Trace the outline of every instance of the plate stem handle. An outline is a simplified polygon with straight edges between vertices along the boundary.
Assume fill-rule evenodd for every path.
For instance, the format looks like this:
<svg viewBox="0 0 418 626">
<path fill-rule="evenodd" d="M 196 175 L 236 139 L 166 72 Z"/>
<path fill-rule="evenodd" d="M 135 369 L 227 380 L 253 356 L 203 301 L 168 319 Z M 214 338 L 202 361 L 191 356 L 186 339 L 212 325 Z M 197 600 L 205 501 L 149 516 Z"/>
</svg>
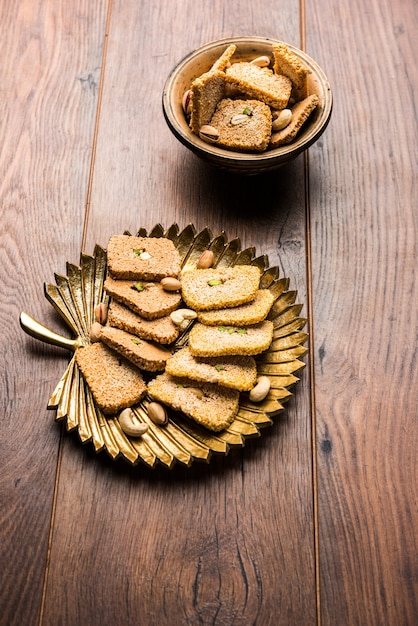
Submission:
<svg viewBox="0 0 418 626">
<path fill-rule="evenodd" d="M 23 330 L 29 335 L 46 343 L 74 351 L 81 345 L 78 339 L 69 339 L 58 334 L 50 330 L 37 321 L 28 314 L 23 311 L 20 315 L 20 324 Z"/>
</svg>

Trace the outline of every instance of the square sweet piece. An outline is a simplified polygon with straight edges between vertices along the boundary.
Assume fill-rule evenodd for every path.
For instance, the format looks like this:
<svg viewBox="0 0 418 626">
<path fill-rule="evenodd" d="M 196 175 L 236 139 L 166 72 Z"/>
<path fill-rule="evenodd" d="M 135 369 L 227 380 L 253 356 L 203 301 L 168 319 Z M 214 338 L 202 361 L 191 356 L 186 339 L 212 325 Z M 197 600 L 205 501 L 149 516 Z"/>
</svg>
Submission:
<svg viewBox="0 0 418 626">
<path fill-rule="evenodd" d="M 220 136 L 215 145 L 228 149 L 247 152 L 262 152 L 268 147 L 271 135 L 272 121 L 272 117 L 270 107 L 260 101 L 237 99 L 239 100 L 227 99 L 223 99 L 219 104 L 209 124 L 218 130 Z"/>
<path fill-rule="evenodd" d="M 218 384 L 222 386 L 242 391 L 248 391 L 252 389 L 256 382 L 257 374 L 256 362 L 252 356 L 247 356 L 201 357 L 194 357 L 190 352 L 189 348 L 185 347 L 174 354 L 167 362 L 165 371 L 174 376 L 186 377 L 198 381 Z"/>
<path fill-rule="evenodd" d="M 154 372 L 164 370 L 167 360 L 171 357 L 171 353 L 168 349 L 153 343 L 144 340 L 123 330 L 109 326 L 104 326 L 101 331 L 100 336 L 100 340 L 142 370 Z"/>
<path fill-rule="evenodd" d="M 162 373 L 148 383 L 148 392 L 152 398 L 180 411 L 201 425 L 215 432 L 219 432 L 229 426 L 237 413 L 239 405 L 239 394 L 237 390 L 221 387 L 216 384 L 204 383 L 184 378 L 173 377 L 166 373 Z"/>
<path fill-rule="evenodd" d="M 76 362 L 82 373 L 98 407 L 107 415 L 113 415 L 125 408 L 136 405 L 144 396 L 147 388 L 140 371 L 136 367 L 103 344 L 99 342 L 77 349 L 75 356 Z"/>
<path fill-rule="evenodd" d="M 157 342 L 163 344 L 170 344 L 178 338 L 179 332 L 179 327 L 174 324 L 170 316 L 166 316 L 152 320 L 147 320 L 115 300 L 112 300 L 109 307 L 108 320 L 109 325 L 126 331 L 144 339 Z"/>
<path fill-rule="evenodd" d="M 200 128 L 204 125 L 208 125 L 218 104 L 223 98 L 225 94 L 225 73 L 216 69 L 215 71 L 210 71 L 195 79 L 191 86 L 191 93 L 192 109 L 190 123 L 191 130 L 198 135 Z"/>
<path fill-rule="evenodd" d="M 207 325 L 225 325 L 244 326 L 258 323 L 266 318 L 271 308 L 275 298 L 273 294 L 267 289 L 260 289 L 252 302 L 235 307 L 221 309 L 209 311 L 200 311 L 197 316 L 199 321 Z"/>
<path fill-rule="evenodd" d="M 308 70 L 299 58 L 292 52 L 288 48 L 285 44 L 279 43 L 281 44 L 273 44 L 274 62 L 274 66 L 273 68 L 275 73 L 287 76 L 292 81 L 292 97 L 297 101 L 301 100 L 307 97 L 308 93 L 307 80 Z"/>
<path fill-rule="evenodd" d="M 222 326 L 207 326 L 197 322 L 192 328 L 189 335 L 189 347 L 190 351 L 193 356 L 209 357 L 233 355 L 255 355 L 260 354 L 269 348 L 273 337 L 273 324 L 270 320 L 265 320 L 256 324 L 244 327 Z"/>
<path fill-rule="evenodd" d="M 235 306 L 252 301 L 258 291 L 261 273 L 257 266 L 243 265 L 238 265 L 230 267 L 191 270 L 183 272 L 181 276 L 182 296 L 187 306 L 197 311 L 216 309 Z"/>
<path fill-rule="evenodd" d="M 292 85 L 291 81 L 287 76 L 273 74 L 266 68 L 262 68 L 248 62 L 233 63 L 226 71 L 227 82 L 234 84 L 238 89 L 252 98 L 259 100 L 276 109 L 282 109 L 286 107 L 291 93 Z"/>
<path fill-rule="evenodd" d="M 144 318 L 150 320 L 161 318 L 168 315 L 178 307 L 181 301 L 181 295 L 177 292 L 171 292 L 165 291 L 160 282 L 153 282 L 126 280 L 116 280 L 110 277 L 107 277 L 104 284 L 104 288 L 107 294 L 139 315 Z"/>
<path fill-rule="evenodd" d="M 107 250 L 108 271 L 111 277 L 119 279 L 144 280 L 160 280 L 165 277 L 177 277 L 181 268 L 181 261 L 179 253 L 172 241 L 166 238 L 139 237 L 128 235 L 115 235 L 109 239 Z"/>
</svg>

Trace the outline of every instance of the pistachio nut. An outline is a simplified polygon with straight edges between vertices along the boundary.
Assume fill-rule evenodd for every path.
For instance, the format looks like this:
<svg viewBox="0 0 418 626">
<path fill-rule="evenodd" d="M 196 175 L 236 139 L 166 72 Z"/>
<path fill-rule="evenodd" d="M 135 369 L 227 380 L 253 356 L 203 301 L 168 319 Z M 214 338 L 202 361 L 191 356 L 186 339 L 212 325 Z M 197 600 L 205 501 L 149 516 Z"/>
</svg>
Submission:
<svg viewBox="0 0 418 626">
<path fill-rule="evenodd" d="M 106 303 L 102 302 L 95 307 L 94 312 L 95 320 L 102 325 L 106 323 L 108 314 L 108 307 Z"/>
<path fill-rule="evenodd" d="M 179 291 L 181 288 L 181 283 L 177 278 L 171 277 L 166 277 L 161 280 L 161 285 L 165 291 Z"/>
<path fill-rule="evenodd" d="M 208 125 L 204 125 L 200 128 L 199 133 L 199 135 L 201 139 L 209 143 L 216 143 L 219 139 L 219 132 L 215 127 Z"/>
<path fill-rule="evenodd" d="M 159 425 L 165 425 L 168 421 L 168 415 L 166 410 L 164 406 L 157 402 L 151 402 L 148 406 L 148 415 L 152 422 Z"/>
<path fill-rule="evenodd" d="M 184 92 L 182 100 L 182 106 L 183 110 L 186 115 L 190 115 L 192 110 L 192 90 L 189 89 Z"/>
<path fill-rule="evenodd" d="M 214 260 L 214 255 L 213 251 L 209 250 L 205 250 L 201 255 L 198 260 L 196 265 L 197 269 L 207 269 L 212 267 Z"/>
</svg>

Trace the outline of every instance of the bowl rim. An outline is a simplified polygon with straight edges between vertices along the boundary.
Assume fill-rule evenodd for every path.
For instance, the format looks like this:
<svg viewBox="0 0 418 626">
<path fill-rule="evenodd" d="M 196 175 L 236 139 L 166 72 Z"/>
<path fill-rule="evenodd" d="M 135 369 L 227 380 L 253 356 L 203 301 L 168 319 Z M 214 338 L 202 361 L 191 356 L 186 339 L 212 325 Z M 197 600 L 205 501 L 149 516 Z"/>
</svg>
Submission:
<svg viewBox="0 0 418 626">
<path fill-rule="evenodd" d="M 333 104 L 333 98 L 331 88 L 326 74 L 316 61 L 301 49 L 286 42 L 268 37 L 248 36 L 240 36 L 213 40 L 193 50 L 183 57 L 174 67 L 167 78 L 163 89 L 162 102 L 164 116 L 171 131 L 181 143 L 201 157 L 206 159 L 210 158 L 216 162 L 237 166 L 237 161 L 241 162 L 243 166 L 252 166 L 257 167 L 271 163 L 278 159 L 283 160 L 293 158 L 305 150 L 315 142 L 325 130 L 330 120 Z M 317 77 L 322 88 L 323 96 L 322 108 L 318 119 L 313 127 L 289 144 L 259 153 L 245 153 L 225 149 L 205 142 L 191 132 L 186 136 L 183 128 L 178 119 L 172 103 L 171 95 L 176 79 L 188 64 L 203 53 L 224 46 L 226 47 L 231 44 L 256 44 L 270 46 L 277 43 L 285 43 L 289 50 L 296 54 L 313 74 Z"/>
</svg>

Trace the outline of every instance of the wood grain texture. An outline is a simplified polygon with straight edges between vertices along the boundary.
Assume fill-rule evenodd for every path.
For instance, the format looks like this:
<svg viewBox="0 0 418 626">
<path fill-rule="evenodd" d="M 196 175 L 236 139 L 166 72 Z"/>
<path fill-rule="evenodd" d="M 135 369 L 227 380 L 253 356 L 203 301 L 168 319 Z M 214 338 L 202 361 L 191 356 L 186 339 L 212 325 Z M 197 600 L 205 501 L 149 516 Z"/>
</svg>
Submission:
<svg viewBox="0 0 418 626">
<path fill-rule="evenodd" d="M 94 459 L 89 451 L 78 450 L 65 438 L 43 624 L 70 623 L 107 624 L 115 614 L 125 624 L 158 624 L 297 624 L 306 619 L 315 622 L 315 598 L 309 388 L 301 383 L 284 416 L 277 419 L 276 427 L 225 458 L 214 458 L 209 466 L 176 467 L 172 470 L 137 468 L 131 471 L 109 464 L 106 459 Z M 147 3 L 113 2 L 91 201 L 85 249 L 90 252 L 96 242 L 105 245 L 110 234 L 176 222 L 182 227 L 193 221 L 198 230 L 208 225 L 215 234 L 225 229 L 230 239 L 239 236 L 244 247 L 256 244 L 257 255 L 264 253 L 290 277 L 303 303 L 306 290 L 303 158 L 278 173 L 256 180 L 231 178 L 209 169 L 174 140 L 164 122 L 161 106 L 162 86 L 173 64 L 192 48 L 212 39 L 251 31 L 274 36 L 282 23 L 295 28 L 282 36 L 298 41 L 298 4 L 286 3 L 282 8 L 288 18 L 273 22 L 261 7 L 241 2 L 237 11 L 224 1 L 208 5 L 185 2 L 178 4 L 163 3 L 156 9 Z M 101 581 L 92 589 L 90 582 L 99 572 Z M 65 599 L 59 593 L 64 580 L 67 592 Z"/>
<path fill-rule="evenodd" d="M 217 172 L 210 170 L 176 140 L 167 127 L 162 112 L 162 94 L 165 81 L 174 65 L 193 49 L 209 41 L 248 33 L 285 39 L 298 45 L 299 39 L 299 18 L 298 1 L 282 3 L 281 14 L 272 16 L 261 7 L 248 3 L 217 1 L 205 6 L 190 0 L 185 0 L 172 6 L 164 2 L 159 5 L 135 4 L 117 1 L 113 3 L 107 66 L 91 200 L 92 210 L 89 220 L 86 247 L 90 251 L 99 235 L 105 245 L 114 228 L 118 233 L 126 229 L 134 231 L 140 226 L 150 229 L 157 221 L 166 224 L 176 221 L 183 226 L 191 219 L 199 230 L 209 224 L 217 232 L 228 224 L 230 238 L 241 235 L 246 246 L 254 243 L 254 226 L 263 239 L 259 242 L 265 245 L 266 222 L 280 209 L 287 212 L 299 204 L 292 200 L 294 189 L 289 181 L 294 175 L 300 179 L 301 163 L 291 165 L 289 173 L 267 177 L 265 185 L 255 184 L 253 180 L 230 179 Z M 254 216 L 255 212 L 259 213 L 258 227 Z M 276 240 L 272 248 L 277 257 Z"/>
<path fill-rule="evenodd" d="M 416 92 L 418 73 L 414 59 L 417 30 L 417 5 L 412 1 L 397 3 L 325 2 L 307 7 L 308 50 L 328 72 L 335 96 L 334 117 L 327 133 L 310 154 L 311 178 L 312 260 L 315 342 L 315 390 L 318 437 L 318 477 L 320 546 L 322 624 L 414 624 L 417 612 L 417 478 L 416 465 L 418 404 L 416 391 L 418 380 L 416 352 L 417 326 L 417 158 Z M 334 16 L 329 22 L 322 20 L 325 12 Z"/>
<path fill-rule="evenodd" d="M 66 366 L 67 356 L 61 351 L 51 350 L 26 338 L 19 326 L 19 311 L 26 310 L 43 322 L 61 328 L 43 297 L 43 281 L 52 279 L 54 270 L 63 270 L 66 257 L 79 254 L 97 97 L 88 82 L 88 75 L 96 76 L 100 64 L 104 22 L 103 3 L 82 3 L 19 1 L 2 2 L 0 33 L 2 56 L 0 64 L 1 113 L 0 120 L 0 306 L 1 358 L 0 362 L 1 432 L 0 518 L 2 531 L 0 553 L 1 583 L 0 596 L 0 623 L 8 626 L 37 624 L 41 605 L 60 435 L 60 428 L 54 427 L 52 414 L 46 411 L 47 401 L 57 382 L 57 372 Z M 84 41 L 83 47 L 73 43 Z"/>
<path fill-rule="evenodd" d="M 0 324 L 1 339 L 0 612 L 0 626 L 144 625 L 291 626 L 307 625 L 411 626 L 418 612 L 416 559 L 417 335 L 416 89 L 418 72 L 415 60 L 417 9 L 416 2 L 324 0 L 320 3 L 281 0 L 271 7 L 244 0 L 215 0 L 211 3 L 122 0 L 80 1 L 6 0 L 2 3 L 0 81 L 2 112 L 0 120 Z M 68 361 L 67 354 L 26 337 L 18 326 L 19 312 L 24 309 L 52 328 L 69 335 L 42 294 L 42 286 L 56 272 L 64 274 L 66 261 L 78 263 L 80 248 L 89 253 L 115 233 L 153 227 L 157 222 L 223 231 L 268 257 L 289 280 L 310 320 L 312 354 L 286 410 L 261 437 L 206 464 L 151 469 L 110 460 L 59 427 L 45 406 Z M 206 166 L 175 140 L 164 122 L 160 96 L 171 67 L 190 50 L 213 39 L 251 34 L 275 37 L 299 46 L 301 32 L 309 54 L 325 69 L 333 88 L 335 105 L 329 128 L 309 153 L 277 172 L 254 178 L 229 177 Z"/>
</svg>

